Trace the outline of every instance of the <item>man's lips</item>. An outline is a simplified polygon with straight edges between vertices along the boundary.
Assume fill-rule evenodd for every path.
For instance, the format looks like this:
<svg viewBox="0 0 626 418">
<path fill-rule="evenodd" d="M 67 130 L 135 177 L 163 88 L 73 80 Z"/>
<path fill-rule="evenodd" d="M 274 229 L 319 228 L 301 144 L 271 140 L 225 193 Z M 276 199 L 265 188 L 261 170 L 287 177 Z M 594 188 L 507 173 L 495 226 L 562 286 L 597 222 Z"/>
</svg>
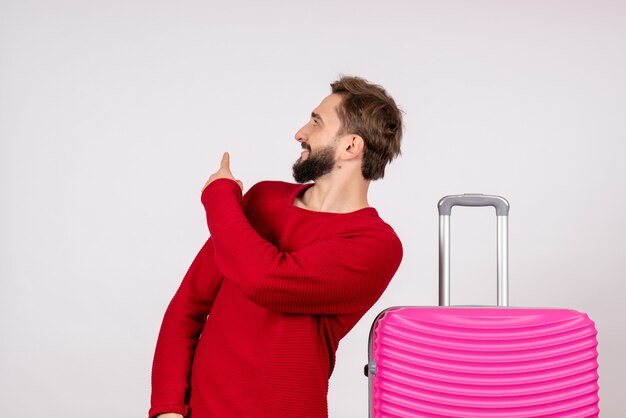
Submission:
<svg viewBox="0 0 626 418">
<path fill-rule="evenodd" d="M 307 160 L 310 155 L 311 149 L 309 145 L 305 143 L 301 143 L 302 150 L 300 158 L 300 162 L 301 161 Z"/>
</svg>

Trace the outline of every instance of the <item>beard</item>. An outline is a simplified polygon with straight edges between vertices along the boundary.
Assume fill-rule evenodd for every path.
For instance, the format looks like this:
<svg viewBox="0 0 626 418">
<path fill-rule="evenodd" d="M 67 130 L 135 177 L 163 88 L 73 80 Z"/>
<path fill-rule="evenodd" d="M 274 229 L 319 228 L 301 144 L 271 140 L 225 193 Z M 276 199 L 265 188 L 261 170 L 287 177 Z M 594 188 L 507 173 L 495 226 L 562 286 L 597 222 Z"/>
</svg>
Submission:
<svg viewBox="0 0 626 418">
<path fill-rule="evenodd" d="M 293 175 L 296 182 L 301 183 L 305 183 L 310 181 L 314 181 L 331 171 L 335 165 L 334 159 L 336 150 L 336 144 L 333 144 L 312 153 L 310 147 L 305 147 L 309 152 L 308 158 L 304 160 L 299 159 L 292 165 Z"/>
</svg>

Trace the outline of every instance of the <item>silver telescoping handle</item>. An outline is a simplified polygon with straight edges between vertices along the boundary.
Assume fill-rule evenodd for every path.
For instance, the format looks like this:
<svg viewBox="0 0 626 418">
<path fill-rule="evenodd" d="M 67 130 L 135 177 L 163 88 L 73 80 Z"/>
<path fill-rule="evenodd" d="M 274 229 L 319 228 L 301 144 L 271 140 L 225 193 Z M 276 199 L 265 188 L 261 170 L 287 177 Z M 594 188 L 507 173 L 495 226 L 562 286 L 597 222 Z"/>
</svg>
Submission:
<svg viewBox="0 0 626 418">
<path fill-rule="evenodd" d="M 438 204 L 439 216 L 439 306 L 450 306 L 450 218 L 452 206 L 470 206 L 475 207 L 492 206 L 496 209 L 497 223 L 497 300 L 498 306 L 509 306 L 508 283 L 508 221 L 509 203 L 504 197 L 478 194 L 450 195 L 441 199 Z"/>
</svg>

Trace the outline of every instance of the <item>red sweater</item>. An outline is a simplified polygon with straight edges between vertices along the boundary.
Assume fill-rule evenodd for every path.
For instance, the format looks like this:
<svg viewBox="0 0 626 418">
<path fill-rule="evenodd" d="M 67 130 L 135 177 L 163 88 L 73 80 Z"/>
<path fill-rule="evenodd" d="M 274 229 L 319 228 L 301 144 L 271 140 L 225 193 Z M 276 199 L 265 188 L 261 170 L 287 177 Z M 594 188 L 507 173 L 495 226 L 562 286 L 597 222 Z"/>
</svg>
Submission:
<svg viewBox="0 0 626 418">
<path fill-rule="evenodd" d="M 219 179 L 211 183 L 201 194 L 211 236 L 194 260 L 166 311 L 156 346 L 152 375 L 152 399 L 150 417 L 166 412 L 176 412 L 194 418 L 263 418 L 327 417 L 328 380 L 332 372 L 338 343 L 380 296 L 400 264 L 402 253 L 401 243 L 391 227 L 382 221 L 373 207 L 342 214 L 310 211 L 293 205 L 295 198 L 308 186 L 277 182 L 262 182 L 252 187 L 242 200 L 240 187 L 230 179 Z"/>
</svg>

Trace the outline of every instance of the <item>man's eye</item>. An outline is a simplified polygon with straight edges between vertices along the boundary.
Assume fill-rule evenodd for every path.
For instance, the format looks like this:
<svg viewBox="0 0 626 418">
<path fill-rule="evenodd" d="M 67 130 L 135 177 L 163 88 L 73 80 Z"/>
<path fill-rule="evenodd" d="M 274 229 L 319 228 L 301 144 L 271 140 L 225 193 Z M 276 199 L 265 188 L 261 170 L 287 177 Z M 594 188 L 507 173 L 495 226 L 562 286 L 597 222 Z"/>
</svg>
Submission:
<svg viewBox="0 0 626 418">
<path fill-rule="evenodd" d="M 312 122 L 314 126 L 317 126 L 318 124 L 318 120 L 314 119 L 313 118 Z"/>
</svg>

